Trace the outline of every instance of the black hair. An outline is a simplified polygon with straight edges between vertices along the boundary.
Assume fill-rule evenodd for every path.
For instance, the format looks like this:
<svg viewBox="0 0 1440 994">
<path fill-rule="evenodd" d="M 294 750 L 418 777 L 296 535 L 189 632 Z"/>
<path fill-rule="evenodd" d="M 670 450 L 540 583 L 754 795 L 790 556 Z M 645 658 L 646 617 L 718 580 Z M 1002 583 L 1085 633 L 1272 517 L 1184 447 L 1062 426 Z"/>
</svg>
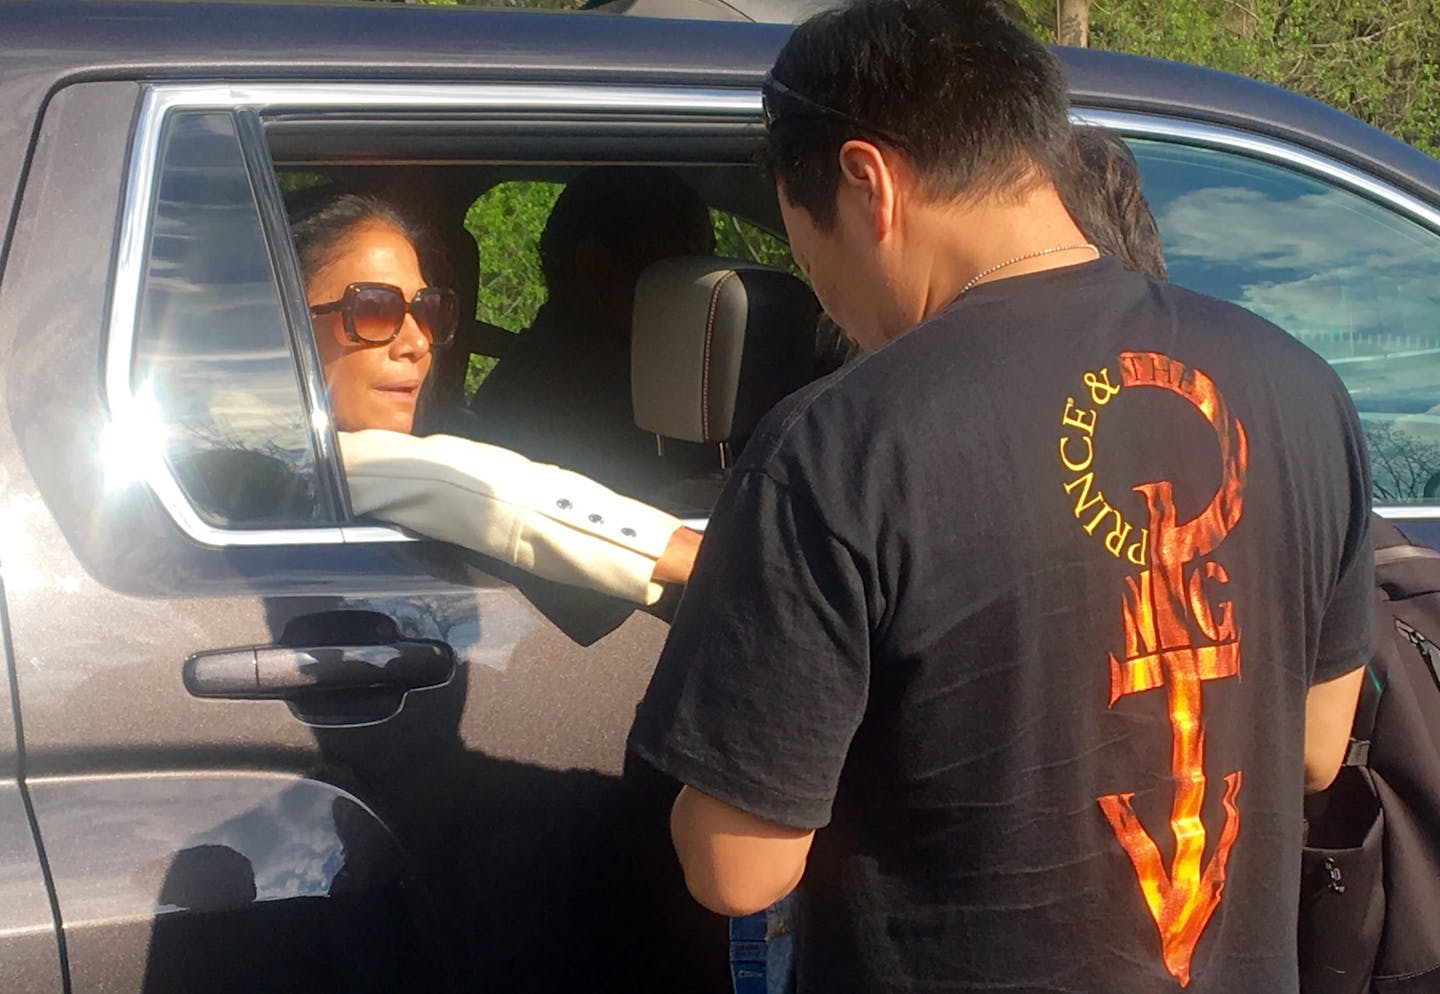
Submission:
<svg viewBox="0 0 1440 994">
<path fill-rule="evenodd" d="M 713 252 L 714 230 L 703 198 L 673 170 L 658 166 L 596 166 L 579 173 L 562 191 L 548 218 L 538 244 L 543 277 L 551 296 L 573 285 L 576 248 L 585 240 L 594 240 L 616 256 L 635 263 L 637 274 L 657 246 L 662 248 L 678 242 L 693 241 L 696 252 Z"/>
<path fill-rule="evenodd" d="M 893 146 L 917 169 L 926 194 L 936 199 L 977 199 L 989 195 L 1020 195 L 1042 179 L 1059 180 L 1069 163 L 1068 92 L 1057 58 L 1010 16 L 1010 5 L 999 0 L 855 0 L 849 5 L 820 13 L 799 26 L 782 49 L 772 71 L 773 78 L 807 101 L 837 113 L 818 113 L 796 100 L 776 99 L 764 160 L 788 200 L 806 210 L 822 230 L 834 226 L 839 152 L 844 142 L 857 137 Z"/>
<path fill-rule="evenodd" d="M 1142 191 L 1140 173 L 1132 152 L 1119 135 L 1106 129 L 1086 126 L 1074 130 L 1074 162 L 1071 174 L 1060 187 L 1065 206 L 1088 240 L 1105 253 L 1116 256 L 1127 268 L 1161 281 L 1166 280 L 1166 267 L 1157 226 Z"/>
<path fill-rule="evenodd" d="M 428 278 L 437 266 L 438 254 L 429 231 L 397 203 L 378 194 L 320 185 L 299 191 L 286 198 L 291 234 L 299 260 L 302 278 L 306 284 L 332 259 L 345 240 L 358 228 L 368 224 L 381 223 L 394 229 L 407 239 L 415 249 L 422 271 Z"/>
</svg>

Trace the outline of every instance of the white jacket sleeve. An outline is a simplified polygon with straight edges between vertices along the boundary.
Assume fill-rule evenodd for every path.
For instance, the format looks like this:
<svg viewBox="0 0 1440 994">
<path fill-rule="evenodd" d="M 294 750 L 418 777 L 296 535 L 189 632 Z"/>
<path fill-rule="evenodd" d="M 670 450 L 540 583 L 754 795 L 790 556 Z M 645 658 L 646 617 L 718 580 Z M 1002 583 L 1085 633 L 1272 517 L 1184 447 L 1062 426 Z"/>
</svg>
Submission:
<svg viewBox="0 0 1440 994">
<path fill-rule="evenodd" d="M 510 450 L 453 436 L 419 437 L 383 430 L 338 433 L 353 509 L 432 538 L 464 546 L 550 580 L 591 588 L 638 603 L 653 604 L 663 591 L 651 578 L 656 564 L 681 520 L 640 502 L 619 495 L 579 474 L 530 460 Z"/>
</svg>

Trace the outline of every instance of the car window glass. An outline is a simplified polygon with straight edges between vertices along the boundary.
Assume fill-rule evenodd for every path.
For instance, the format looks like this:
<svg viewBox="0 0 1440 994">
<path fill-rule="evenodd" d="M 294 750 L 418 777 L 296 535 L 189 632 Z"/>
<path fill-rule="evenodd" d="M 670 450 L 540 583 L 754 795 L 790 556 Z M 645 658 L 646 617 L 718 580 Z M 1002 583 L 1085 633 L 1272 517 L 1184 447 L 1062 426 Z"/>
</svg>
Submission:
<svg viewBox="0 0 1440 994">
<path fill-rule="evenodd" d="M 1131 141 L 1163 241 L 1170 278 L 1176 283 L 1240 304 L 1284 328 L 1330 362 L 1351 393 L 1361 417 L 1370 450 L 1376 504 L 1432 503 L 1440 500 L 1440 302 L 1434 291 L 1440 271 L 1440 235 L 1350 192 L 1287 169 L 1227 152 L 1155 141 Z"/>
<path fill-rule="evenodd" d="M 206 522 L 219 527 L 252 528 L 315 523 L 327 519 L 317 486 L 316 458 L 277 283 L 233 120 L 223 111 L 177 113 L 167 124 L 160 150 L 156 189 L 141 295 L 131 383 L 140 403 L 152 407 L 163 428 L 168 464 L 197 512 Z"/>
</svg>

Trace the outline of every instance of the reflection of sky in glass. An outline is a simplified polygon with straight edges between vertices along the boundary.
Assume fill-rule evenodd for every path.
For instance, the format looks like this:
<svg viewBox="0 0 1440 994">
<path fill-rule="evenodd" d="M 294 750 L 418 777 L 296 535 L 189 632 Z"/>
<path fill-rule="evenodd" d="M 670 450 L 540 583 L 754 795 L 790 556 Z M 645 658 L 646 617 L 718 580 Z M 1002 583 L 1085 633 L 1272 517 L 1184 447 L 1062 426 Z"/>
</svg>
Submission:
<svg viewBox="0 0 1440 994">
<path fill-rule="evenodd" d="M 1330 362 L 1350 390 L 1370 436 L 1377 499 L 1388 502 L 1422 499 L 1426 490 L 1440 484 L 1440 237 L 1354 194 L 1292 172 L 1230 153 L 1145 141 L 1131 142 L 1144 175 L 1145 191 L 1161 231 L 1171 278 L 1176 282 L 1246 307 L 1286 329 Z"/>
<path fill-rule="evenodd" d="M 253 875 L 256 901 L 328 896 L 348 858 L 373 866 L 394 845 L 381 825 L 353 799 L 331 786 L 286 775 L 194 772 L 184 775 L 120 775 L 53 784 L 36 792 L 37 815 L 46 826 L 47 846 L 61 866 L 85 866 L 85 873 L 69 873 L 59 883 L 61 901 L 77 921 L 112 921 L 147 917 L 163 904 L 159 899 L 181 853 L 201 847 L 226 847 L 243 857 Z M 205 866 L 189 866 L 203 885 Z"/>
<path fill-rule="evenodd" d="M 275 461 L 278 478 L 287 471 L 294 477 L 295 495 L 313 494 L 314 458 L 310 450 L 306 416 L 278 290 L 238 140 L 227 112 L 179 114 L 168 123 L 142 297 L 132 383 L 148 383 L 167 421 L 167 456 L 191 498 L 213 523 L 228 524 L 236 508 L 215 506 L 211 494 L 233 487 L 226 479 L 198 479 L 224 466 L 223 461 L 197 462 L 197 457 L 218 451 L 254 452 Z M 285 501 L 276 505 L 291 519 L 310 515 Z M 236 463 L 241 473 L 250 473 L 257 463 Z M 261 513 L 248 523 L 261 524 L 274 515 Z"/>
</svg>

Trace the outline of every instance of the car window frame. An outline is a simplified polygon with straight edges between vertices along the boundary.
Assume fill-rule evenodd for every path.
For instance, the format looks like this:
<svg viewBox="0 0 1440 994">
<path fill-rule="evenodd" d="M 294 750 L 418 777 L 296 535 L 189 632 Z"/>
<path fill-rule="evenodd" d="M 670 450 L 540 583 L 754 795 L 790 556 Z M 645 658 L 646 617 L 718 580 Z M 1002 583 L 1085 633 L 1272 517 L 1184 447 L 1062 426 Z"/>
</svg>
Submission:
<svg viewBox="0 0 1440 994">
<path fill-rule="evenodd" d="M 124 185 L 103 363 L 105 400 L 112 423 L 134 430 L 148 416 L 131 383 L 141 295 L 165 123 L 173 113 L 217 110 L 233 114 L 257 195 L 262 226 L 272 250 L 292 341 L 322 471 L 340 476 L 337 492 L 345 513 L 349 509 L 332 421 L 317 400 L 323 396 L 313 345 L 296 344 L 308 330 L 290 303 L 299 269 L 292 248 L 287 259 L 277 248 L 277 210 L 283 210 L 274 168 L 260 132 L 262 114 L 275 113 L 406 111 L 422 113 L 464 110 L 469 113 L 529 111 L 541 113 L 652 114 L 720 120 L 747 128 L 761 121 L 759 89 L 570 83 L 393 84 L 296 82 L 256 83 L 158 83 L 147 86 L 142 96 Z M 177 527 L 189 538 L 207 547 L 366 544 L 416 541 L 414 536 L 385 524 L 347 524 L 238 530 L 209 524 L 196 511 L 167 462 L 156 458 L 142 470 L 143 478 Z M 703 529 L 704 521 L 686 522 Z"/>
<path fill-rule="evenodd" d="M 1414 223 L 1440 239 L 1440 208 L 1322 152 L 1265 135 L 1229 127 L 1152 114 L 1098 108 L 1072 107 L 1071 117 L 1074 124 L 1099 126 L 1131 138 L 1191 146 L 1230 153 L 1280 167 L 1355 194 Z M 1375 504 L 1372 510 L 1384 517 L 1397 520 L 1426 520 L 1440 517 L 1440 502 L 1404 504 Z"/>
</svg>

